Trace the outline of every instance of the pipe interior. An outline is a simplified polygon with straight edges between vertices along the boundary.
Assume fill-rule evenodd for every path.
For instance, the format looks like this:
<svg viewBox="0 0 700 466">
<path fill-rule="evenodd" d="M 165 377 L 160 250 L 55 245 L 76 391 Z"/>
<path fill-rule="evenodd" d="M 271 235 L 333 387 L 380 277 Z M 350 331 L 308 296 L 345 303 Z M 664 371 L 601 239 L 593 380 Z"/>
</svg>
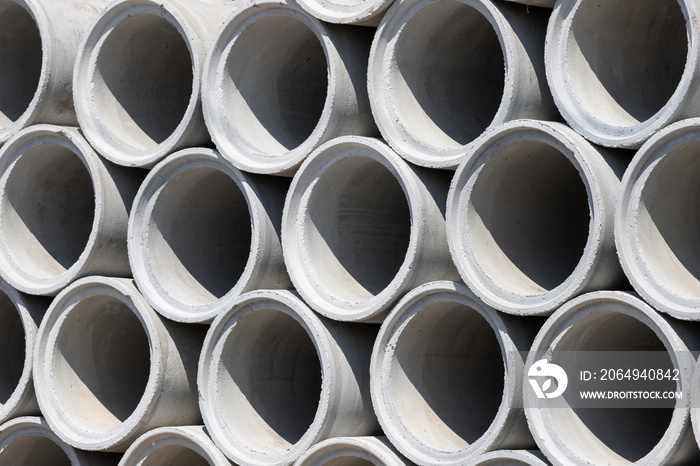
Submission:
<svg viewBox="0 0 700 466">
<path fill-rule="evenodd" d="M 0 83 L 0 127 L 8 126 L 20 118 L 28 108 L 37 90 L 41 75 L 42 67 L 42 42 L 39 29 L 31 13 L 14 1 L 0 1 Z"/>
<path fill-rule="evenodd" d="M 609 408 L 605 409 L 572 407 L 568 409 L 558 408 L 548 409 L 546 415 L 552 432 L 560 438 L 560 444 L 594 464 L 626 465 L 636 461 L 648 454 L 659 442 L 670 424 L 673 408 L 636 409 L 632 408 Z M 651 328 L 629 315 L 612 311 L 604 311 L 589 315 L 572 326 L 561 337 L 556 346 L 552 362 L 558 363 L 557 352 L 612 351 L 667 351 L 663 343 Z M 579 368 L 569 365 L 565 365 L 569 373 L 576 373 Z M 673 368 L 670 357 L 664 368 Z M 569 393 L 565 391 L 564 398 L 568 401 Z"/>
<path fill-rule="evenodd" d="M 174 444 L 169 444 L 161 447 L 155 450 L 144 459 L 137 464 L 140 466 L 159 466 L 163 465 L 176 466 L 210 466 L 209 461 L 193 450 L 185 446 Z"/>
<path fill-rule="evenodd" d="M 236 285 L 246 266 L 251 248 L 252 234 L 251 217 L 246 199 L 235 181 L 225 173 L 211 167 L 195 167 L 183 171 L 164 185 L 152 210 L 148 228 L 148 264 L 151 272 L 162 289 L 173 298 L 189 305 L 203 305 L 221 298 Z"/>
<path fill-rule="evenodd" d="M 2 219 L 0 226 L 6 252 L 12 259 L 16 267 L 33 276 L 41 278 L 53 278 L 63 273 L 76 263 L 86 247 L 92 230 L 95 211 L 95 196 L 91 175 L 81 158 L 69 149 L 59 144 L 40 144 L 23 153 L 9 171 L 2 201 Z"/>
<path fill-rule="evenodd" d="M 567 76 L 577 97 L 577 104 L 582 106 L 588 112 L 608 124 L 618 126 L 632 126 L 649 119 L 666 104 L 678 86 L 685 68 L 688 51 L 688 29 L 678 0 L 610 0 L 602 2 L 579 2 L 573 18 L 566 45 Z"/>
<path fill-rule="evenodd" d="M 382 462 L 374 462 L 360 457 L 354 456 L 339 456 L 323 462 L 323 466 L 382 466 Z"/>
<path fill-rule="evenodd" d="M 433 450 L 454 452 L 464 449 L 487 433 L 498 412 L 504 392 L 505 369 L 500 344 L 492 327 L 479 312 L 463 304 L 454 302 L 439 302 L 424 308 L 406 324 L 397 339 L 390 371 L 391 400 L 402 425 L 415 442 L 422 444 Z"/>
<path fill-rule="evenodd" d="M 662 288 L 675 295 L 688 299 L 700 299 L 700 208 L 700 161 L 697 157 L 698 143 L 690 143 L 663 158 L 653 169 L 642 190 L 638 209 L 635 235 L 640 247 L 639 252 L 651 276 Z"/>
<path fill-rule="evenodd" d="M 444 148 L 456 148 L 471 142 L 489 126 L 498 111 L 503 94 L 505 80 L 504 59 L 498 35 L 487 18 L 474 8 L 459 2 L 436 2 L 420 10 L 404 25 L 396 43 L 389 80 L 395 84 L 392 91 L 396 115 L 409 137 L 419 137 L 428 144 Z"/>
<path fill-rule="evenodd" d="M 326 293 L 342 300 L 355 302 L 370 299 L 388 286 L 395 277 L 405 259 L 409 245 L 411 226 L 411 217 L 407 197 L 395 174 L 379 162 L 366 157 L 350 156 L 337 161 L 321 175 L 315 184 L 309 198 L 305 213 L 310 221 L 300 222 L 304 226 L 303 247 L 308 253 L 306 258 L 315 282 Z"/>
<path fill-rule="evenodd" d="M 123 302 L 111 296 L 97 295 L 84 299 L 76 304 L 67 312 L 56 337 L 55 346 L 52 350 L 51 379 L 55 389 L 55 396 L 64 417 L 76 428 L 90 432 L 103 433 L 120 426 L 133 412 L 144 395 L 150 372 L 151 354 L 148 336 L 138 316 Z"/>
<path fill-rule="evenodd" d="M 483 165 L 470 196 L 466 222 L 469 226 L 467 242 L 478 266 L 496 287 L 527 296 L 543 294 L 561 284 L 573 273 L 581 258 L 588 238 L 590 215 L 587 189 L 577 169 L 566 156 L 553 147 L 539 141 L 523 141 L 506 146 L 495 154 Z"/>
<path fill-rule="evenodd" d="M 5 294 L 0 291 L 0 409 L 6 403 L 17 388 L 20 381 L 26 359 L 25 350 L 25 334 L 23 324 L 19 312 L 10 298 Z"/>
<path fill-rule="evenodd" d="M 97 51 L 94 79 L 93 97 L 96 103 L 91 107 L 101 122 L 101 130 L 107 133 L 120 145 L 127 145 L 140 150 L 150 149 L 165 141 L 176 129 L 185 116 L 193 93 L 193 63 L 188 45 L 179 30 L 165 18 L 154 14 L 142 13 L 129 16 L 118 24 L 109 32 L 102 45 Z"/>
<path fill-rule="evenodd" d="M 301 324 L 287 313 L 261 308 L 240 319 L 228 334 L 222 351 L 219 372 L 216 378 L 218 407 L 229 431 L 245 448 L 271 454 L 285 451 L 298 442 L 313 423 L 320 400 L 322 381 L 321 366 L 314 342 Z"/>
<path fill-rule="evenodd" d="M 57 444 L 49 438 L 39 435 L 25 435 L 4 446 L 0 450 L 0 464 L 13 465 L 33 465 L 72 466 L 72 462 L 64 450 Z"/>
<path fill-rule="evenodd" d="M 257 153 L 268 156 L 280 156 L 294 149 L 307 139 L 319 122 L 327 97 L 329 67 L 322 43 L 313 30 L 297 19 L 283 15 L 263 17 L 249 24 L 240 34 L 228 50 L 222 86 L 226 121 L 235 138 Z"/>
</svg>

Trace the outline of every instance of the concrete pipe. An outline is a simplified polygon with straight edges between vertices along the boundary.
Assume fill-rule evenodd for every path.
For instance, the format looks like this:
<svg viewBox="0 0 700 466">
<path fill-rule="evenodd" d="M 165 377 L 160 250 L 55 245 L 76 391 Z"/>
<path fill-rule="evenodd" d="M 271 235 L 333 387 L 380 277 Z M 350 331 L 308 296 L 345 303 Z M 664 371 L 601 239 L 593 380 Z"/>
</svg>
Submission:
<svg viewBox="0 0 700 466">
<path fill-rule="evenodd" d="M 129 279 L 90 277 L 74 282 L 56 297 L 46 313 L 38 332 L 34 366 L 34 379 L 39 405 L 51 428 L 68 444 L 84 450 L 125 451 L 135 439 L 149 430 L 163 426 L 201 424 L 202 420 L 197 404 L 196 365 L 206 329 L 202 326 L 189 326 L 164 320 L 151 308 Z"/>
<path fill-rule="evenodd" d="M 561 0 L 553 11 L 549 24 L 545 51 L 547 76 L 554 99 L 561 113 L 572 128 L 593 142 L 612 147 L 637 148 L 658 130 L 675 121 L 700 114 L 700 37 L 697 20 L 700 15 L 700 4 L 695 0 L 640 0 L 632 2 L 621 0 L 598 2 L 579 0 Z"/>
<path fill-rule="evenodd" d="M 549 8 L 553 8 L 557 0 L 505 0 L 530 6 L 533 6 Z"/>
<path fill-rule="evenodd" d="M 202 66 L 215 32 L 233 8 L 222 3 L 217 4 L 182 0 L 118 0 L 112 4 L 93 26 L 83 42 L 79 51 L 73 81 L 77 118 L 87 138 L 100 154 L 117 164 L 128 166 L 151 167 L 169 153 L 179 149 L 203 144 L 210 141 L 202 115 L 200 94 Z"/>
<path fill-rule="evenodd" d="M 539 450 L 502 450 L 500 451 L 493 451 L 481 456 L 474 461 L 466 464 L 469 466 L 549 466 L 549 463 Z"/>
<path fill-rule="evenodd" d="M 376 435 L 379 429 L 369 396 L 369 359 L 377 328 L 373 325 L 356 325 L 331 321 L 316 315 L 294 293 L 287 291 L 262 290 L 246 293 L 235 302 L 230 310 L 219 315 L 207 333 L 199 364 L 198 380 L 200 406 L 208 431 L 217 445 L 232 461 L 243 466 L 270 466 L 291 464 L 314 444 L 330 437 Z"/>
<path fill-rule="evenodd" d="M 98 0 L 87 2 L 72 0 L 0 0 L 0 83 L 0 143 L 4 143 L 18 131 L 28 126 L 40 123 L 76 126 L 77 121 L 74 109 L 71 83 L 73 68 L 80 41 L 92 22 L 106 7 L 108 0 Z"/>
<path fill-rule="evenodd" d="M 159 466 L 163 465 L 174 466 L 231 466 L 232 464 L 216 446 L 206 432 L 205 428 L 201 426 L 183 426 L 179 427 L 163 427 L 152 430 L 139 437 L 127 450 L 119 463 L 119 466 Z"/>
<path fill-rule="evenodd" d="M 18 292 L 3 281 L 0 281 L 0 346 L 0 423 L 19 416 L 41 414 L 36 399 L 32 375 L 33 357 L 33 351 L 36 339 L 36 333 L 42 317 L 48 305 L 48 301 L 41 298 L 31 297 Z"/>
<path fill-rule="evenodd" d="M 0 425 L 0 464 L 11 465 L 44 465 L 67 466 L 112 466 L 117 465 L 120 455 L 107 453 L 87 452 L 76 449 L 62 441 L 49 427 L 43 417 L 27 417 L 19 417 Z"/>
<path fill-rule="evenodd" d="M 128 260 L 126 240 L 128 211 L 144 174 L 115 166 L 100 158 L 80 134 L 77 128 L 37 125 L 23 130 L 8 141 L 0 151 L 0 274 L 14 287 L 29 294 L 54 295 L 77 278 L 97 274 L 128 277 L 131 273 Z"/>
<path fill-rule="evenodd" d="M 399 298 L 417 285 L 439 279 L 460 279 L 449 256 L 443 216 L 449 173 L 410 166 L 379 140 L 357 137 L 342 137 L 321 146 L 307 160 L 293 179 L 285 204 L 282 226 L 283 251 L 290 276 L 298 291 L 314 310 L 332 319 L 349 321 L 380 322 Z"/>
<path fill-rule="evenodd" d="M 381 133 L 395 151 L 408 160 L 419 165 L 437 168 L 456 168 L 469 144 L 487 129 L 503 122 L 519 118 L 550 120 L 558 118 L 545 80 L 543 51 L 548 11 L 505 2 L 493 2 L 489 0 L 457 0 L 451 1 L 405 0 L 394 3 L 385 16 L 377 31 L 370 54 L 368 82 L 372 110 Z"/>
<path fill-rule="evenodd" d="M 700 320 L 700 245 L 697 240 L 697 233 L 700 229 L 700 217 L 696 200 L 700 193 L 700 166 L 695 155 L 700 147 L 700 119 L 690 119 L 672 125 L 656 134 L 638 151 L 623 178 L 618 198 L 616 216 L 616 240 L 622 265 L 634 289 L 657 309 L 678 318 L 688 320 Z"/>
<path fill-rule="evenodd" d="M 698 464 L 700 456 L 690 423 L 690 390 L 695 362 L 690 351 L 697 351 L 697 330 L 686 323 L 663 317 L 635 295 L 617 291 L 598 291 L 574 298 L 559 309 L 547 320 L 535 339 L 527 359 L 527 367 L 542 359 L 559 365 L 567 356 L 593 352 L 659 352 L 665 354 L 663 364 L 674 369 L 678 378 L 675 389 L 683 394 L 673 401 L 673 407 L 615 407 L 597 408 L 577 405 L 573 396 L 567 391 L 559 400 L 559 404 L 539 404 L 534 395 L 525 397 L 525 410 L 531 431 L 541 450 L 554 465 L 579 465 L 593 466 Z M 567 367 L 570 385 L 580 369 L 575 361 Z M 610 368 L 621 362 L 610 360 Z"/>
<path fill-rule="evenodd" d="M 378 26 L 386 11 L 392 4 L 394 0 L 336 0 L 332 1 L 310 0 L 298 0 L 300 6 L 309 13 L 320 20 L 330 23 L 343 24 L 349 24 L 363 26 Z"/>
<path fill-rule="evenodd" d="M 476 294 L 492 307 L 516 315 L 548 315 L 570 298 L 587 291 L 615 288 L 626 281 L 616 254 L 614 238 L 614 206 L 621 177 L 630 155 L 605 151 L 592 145 L 563 124 L 528 120 L 520 120 L 506 123 L 489 131 L 474 143 L 454 176 L 448 197 L 447 218 L 448 239 L 453 258 L 463 279 Z"/>
<path fill-rule="evenodd" d="M 295 462 L 295 466 L 408 466 L 413 464 L 400 454 L 387 438 L 383 437 L 344 437 L 328 439 L 320 442 L 311 448 Z"/>
<path fill-rule="evenodd" d="M 221 30 L 206 63 L 203 80 L 204 90 L 203 101 L 205 118 L 213 140 L 223 156 L 240 169 L 257 173 L 292 175 L 307 155 L 321 144 L 335 137 L 350 134 L 369 136 L 378 135 L 370 110 L 366 86 L 367 59 L 373 30 L 326 24 L 309 15 L 292 0 L 282 2 L 262 0 L 239 8 Z"/>
<path fill-rule="evenodd" d="M 375 343 L 370 367 L 372 399 L 377 416 L 386 436 L 407 458 L 421 465 L 460 465 L 489 451 L 502 448 L 533 448 L 535 444 L 527 427 L 522 407 L 522 382 L 524 378 L 524 352 L 528 350 L 541 319 L 530 320 L 501 314 L 480 303 L 462 283 L 432 282 L 414 289 L 397 304 L 384 322 Z"/>
<path fill-rule="evenodd" d="M 129 251 L 134 277 L 141 291 L 155 309 L 167 318 L 182 322 L 210 322 L 243 292 L 262 288 L 285 289 L 292 287 L 284 265 L 279 233 L 285 194 L 288 186 L 286 180 L 242 173 L 210 149 L 196 148 L 181 151 L 168 157 L 152 170 L 139 190 L 129 222 Z"/>
</svg>

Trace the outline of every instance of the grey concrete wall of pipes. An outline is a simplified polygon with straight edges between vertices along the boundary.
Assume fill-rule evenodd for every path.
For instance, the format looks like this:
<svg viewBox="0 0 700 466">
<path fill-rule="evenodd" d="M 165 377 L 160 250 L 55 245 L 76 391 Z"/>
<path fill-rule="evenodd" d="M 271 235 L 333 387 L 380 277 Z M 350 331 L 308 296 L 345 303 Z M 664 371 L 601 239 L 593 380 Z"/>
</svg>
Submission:
<svg viewBox="0 0 700 466">
<path fill-rule="evenodd" d="M 700 227 L 700 0 L 0 0 L 0 465 L 241 466 L 603 466 L 700 464 Z M 581 407 L 567 394 L 550 406 L 539 401 L 530 370 L 563 362 L 571 352 L 607 353 L 610 365 L 624 362 L 623 352 L 659 353 L 678 377 L 669 381 L 678 397 L 664 407 Z"/>
</svg>

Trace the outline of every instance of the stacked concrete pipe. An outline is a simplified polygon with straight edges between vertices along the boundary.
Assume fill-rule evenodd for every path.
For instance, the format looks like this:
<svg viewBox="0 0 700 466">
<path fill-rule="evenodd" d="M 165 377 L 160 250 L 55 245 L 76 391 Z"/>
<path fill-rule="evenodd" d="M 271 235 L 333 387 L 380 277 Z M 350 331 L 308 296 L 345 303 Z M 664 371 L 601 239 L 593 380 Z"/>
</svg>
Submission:
<svg viewBox="0 0 700 466">
<path fill-rule="evenodd" d="M 697 205 L 700 167 L 696 159 L 700 135 L 700 119 L 689 119 L 672 125 L 654 135 L 638 151 L 623 178 L 617 203 L 616 224 L 616 238 L 621 262 L 635 290 L 657 309 L 678 318 L 688 320 L 700 320 L 700 247 L 696 239 L 700 224 Z"/>
<path fill-rule="evenodd" d="M 672 408 L 627 409 L 623 408 L 589 409 L 569 406 L 568 399 L 563 406 L 539 406 L 534 396 L 525 396 L 525 411 L 532 434 L 545 455 L 554 465 L 628 465 L 696 464 L 700 459 L 700 452 L 694 438 L 690 420 L 691 387 L 695 362 L 690 351 L 698 350 L 698 337 L 696 331 L 683 322 L 663 317 L 635 295 L 617 291 L 598 291 L 579 296 L 558 309 L 545 323 L 535 339 L 527 359 L 527 367 L 544 358 L 555 365 L 559 360 L 559 354 L 570 352 L 605 351 L 652 351 L 667 352 L 669 365 L 678 371 L 679 379 L 676 390 L 683 393 Z M 568 366 L 572 373 L 578 373 L 577 368 Z"/>
<path fill-rule="evenodd" d="M 295 466 L 366 466 L 370 465 L 381 466 L 409 466 L 413 464 L 400 454 L 387 438 L 383 437 L 341 437 L 324 440 L 311 448 L 295 462 Z"/>
<path fill-rule="evenodd" d="M 554 9 L 549 23 L 545 53 L 547 77 L 555 101 L 561 113 L 572 128 L 595 143 L 612 147 L 637 148 L 657 131 L 675 121 L 700 114 L 700 39 L 697 21 L 700 11 L 700 4 L 694 0 L 644 0 L 638 1 L 614 0 L 596 3 L 582 0 L 561 0 Z"/>
<path fill-rule="evenodd" d="M 240 169 L 256 173 L 291 175 L 311 151 L 329 139 L 348 134 L 373 136 L 378 134 L 372 118 L 367 95 L 366 70 L 372 31 L 368 29 L 353 29 L 347 26 L 327 24 L 309 15 L 291 0 L 282 3 L 262 0 L 243 6 L 235 12 L 220 31 L 205 66 L 204 85 L 204 113 L 211 136 L 223 156 Z"/>
<path fill-rule="evenodd" d="M 492 450 L 510 448 L 533 448 L 535 443 L 530 434 L 522 408 L 524 358 L 521 353 L 528 350 L 540 322 L 538 318 L 529 320 L 500 314 L 475 298 L 463 283 L 433 282 L 416 288 L 405 296 L 395 307 L 383 323 L 375 344 L 370 368 L 372 399 L 377 416 L 386 436 L 408 458 L 420 465 L 462 465 Z"/>
<path fill-rule="evenodd" d="M 201 76 L 203 63 L 217 29 L 233 9 L 229 5 L 179 0 L 116 0 L 96 21 L 82 43 L 76 62 L 73 82 L 75 106 L 79 123 L 86 137 L 99 153 L 115 163 L 127 166 L 150 167 L 175 150 L 208 142 L 209 138 L 201 110 Z"/>
<path fill-rule="evenodd" d="M 629 155 L 612 152 L 594 146 L 563 124 L 530 120 L 516 120 L 496 127 L 486 133 L 473 144 L 453 178 L 448 199 L 447 216 L 448 239 L 453 258 L 465 283 L 485 302 L 499 310 L 516 315 L 548 315 L 572 297 L 587 291 L 615 288 L 626 282 L 616 254 L 614 235 L 614 207 L 622 173 L 629 160 Z"/>
<path fill-rule="evenodd" d="M 232 464 L 215 445 L 202 426 L 181 426 L 177 427 L 161 427 L 149 431 L 134 441 L 119 462 L 119 466 L 231 466 Z"/>
<path fill-rule="evenodd" d="M 431 0 L 403 0 L 395 3 L 388 11 L 378 29 L 371 50 L 368 75 L 370 101 L 376 122 L 383 136 L 397 153 L 416 164 L 437 168 L 456 168 L 469 144 L 488 128 L 513 119 L 528 118 L 548 120 L 557 118 L 557 113 L 545 81 L 544 62 L 544 42 L 548 10 L 510 3 L 485 0 L 464 0 L 449 2 L 439 2 Z"/>
<path fill-rule="evenodd" d="M 196 425 L 202 422 L 197 403 L 196 367 L 205 329 L 199 325 L 187 326 L 162 319 L 148 304 L 129 279 L 88 277 L 71 284 L 54 299 L 38 331 L 34 360 L 34 379 L 38 402 L 49 425 L 63 441 L 79 449 L 124 452 L 138 436 L 154 428 L 172 425 Z"/>
<path fill-rule="evenodd" d="M 133 273 L 140 290 L 156 310 L 168 318 L 182 322 L 211 322 L 221 311 L 226 310 L 239 295 L 247 291 L 266 288 L 283 289 L 292 287 L 284 265 L 281 247 L 280 228 L 284 198 L 288 184 L 284 179 L 262 177 L 244 173 L 233 167 L 212 149 L 195 148 L 180 151 L 166 158 L 151 171 L 139 190 L 129 221 L 129 251 Z"/>
<path fill-rule="evenodd" d="M 70 283 L 81 277 L 98 274 L 127 277 L 131 275 L 126 248 L 127 221 L 133 198 L 144 175 L 114 165 L 98 156 L 76 128 L 47 125 L 35 125 L 21 131 L 10 139 L 0 151 L 0 273 L 6 281 L 16 288 L 27 293 L 53 296 Z"/>
<path fill-rule="evenodd" d="M 77 2 L 73 0 L 1 0 L 0 5 L 0 53 L 2 64 L 0 71 L 0 144 L 25 127 L 41 123 L 76 126 L 77 122 L 73 104 L 72 81 L 73 66 L 80 42 L 92 23 L 105 8 L 109 0 L 96 0 L 88 2 Z"/>
<path fill-rule="evenodd" d="M 120 455 L 105 453 L 88 452 L 73 448 L 62 440 L 53 432 L 44 419 L 39 417 L 29 416 L 25 417 L 18 417 L 0 425 L 0 464 L 15 465 L 113 466 L 117 465 Z"/>
<path fill-rule="evenodd" d="M 286 200 L 282 225 L 283 250 L 289 274 L 297 290 L 313 309 L 329 318 L 346 321 L 380 322 L 399 298 L 414 287 L 430 281 L 442 279 L 459 279 L 449 256 L 444 221 L 444 210 L 449 173 L 410 166 L 384 143 L 376 139 L 347 136 L 333 140 L 319 147 L 305 162 L 294 177 Z"/>
<path fill-rule="evenodd" d="M 373 412 L 369 392 L 369 359 L 377 328 L 373 325 L 360 325 L 332 321 L 316 315 L 292 292 L 281 290 L 264 290 L 246 293 L 235 302 L 230 310 L 219 315 L 209 328 L 200 359 L 198 377 L 200 408 L 209 433 L 219 448 L 235 463 L 244 466 L 287 465 L 297 460 L 308 448 L 322 440 L 333 437 L 377 435 L 380 430 Z"/>
<path fill-rule="evenodd" d="M 362 26 L 377 26 L 380 22 L 387 9 L 391 6 L 394 0 L 374 0 L 368 1 L 346 0 L 323 1 L 317 0 L 299 0 L 299 5 L 305 10 L 318 19 L 331 23 L 359 25 Z"/>
<path fill-rule="evenodd" d="M 37 330 L 48 303 L 42 299 L 28 296 L 20 293 L 3 281 L 0 281 L 0 340 L 1 344 L 0 349 L 0 424 L 16 417 L 30 415 L 39 415 L 40 411 L 36 399 L 32 374 L 34 351 Z"/>
</svg>

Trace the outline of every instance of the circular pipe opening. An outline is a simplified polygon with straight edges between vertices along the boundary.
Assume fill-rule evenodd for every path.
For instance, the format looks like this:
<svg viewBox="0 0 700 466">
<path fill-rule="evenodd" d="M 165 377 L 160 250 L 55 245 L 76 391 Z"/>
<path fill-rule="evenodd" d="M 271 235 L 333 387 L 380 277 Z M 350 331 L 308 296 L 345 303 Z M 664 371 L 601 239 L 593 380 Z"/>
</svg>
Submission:
<svg viewBox="0 0 700 466">
<path fill-rule="evenodd" d="M 139 466 L 159 466 L 163 465 L 176 466 L 210 466 L 210 462 L 193 450 L 187 447 L 173 444 L 161 447 L 148 455 L 148 457 L 139 462 Z"/>
<path fill-rule="evenodd" d="M 221 353 L 221 360 L 216 379 L 217 408 L 231 434 L 247 450 L 269 453 L 278 453 L 287 450 L 299 441 L 313 423 L 320 401 L 322 381 L 320 362 L 314 342 L 305 328 L 293 317 L 280 311 L 259 309 L 236 322 L 228 334 Z"/>
<path fill-rule="evenodd" d="M 19 157 L 6 175 L 6 182 L 2 200 L 2 219 L 0 226 L 5 248 L 15 267 L 27 274 L 42 278 L 52 278 L 65 272 L 78 261 L 88 242 L 92 229 L 95 212 L 95 196 L 91 175 L 81 158 L 69 149 L 59 144 L 42 144 L 31 148 Z"/>
<path fill-rule="evenodd" d="M 0 291 L 0 406 L 0 410 L 6 404 L 19 385 L 26 359 L 25 350 L 25 335 L 23 323 L 17 308 L 9 297 Z M 6 464 L 14 464 L 10 462 Z"/>
<path fill-rule="evenodd" d="M 484 276 L 493 281 L 498 288 L 528 296 L 543 294 L 564 282 L 573 272 L 581 259 L 587 242 L 591 215 L 586 187 L 576 167 L 566 156 L 550 145 L 537 141 L 524 141 L 508 146 L 491 157 L 482 167 L 471 191 L 466 219 L 469 226 L 467 244 Z"/>
<path fill-rule="evenodd" d="M 22 6 L 13 1 L 0 1 L 0 83 L 0 127 L 8 126 L 20 118 L 28 108 L 37 90 L 41 76 L 42 64 L 42 42 L 40 32 L 32 15 Z"/>
<path fill-rule="evenodd" d="M 133 413 L 145 392 L 150 372 L 151 355 L 148 336 L 139 318 L 125 303 L 111 296 L 97 295 L 84 299 L 73 306 L 66 314 L 56 336 L 55 349 L 51 351 L 52 381 L 55 391 L 55 399 L 59 402 L 65 418 L 76 428 L 89 432 L 104 433 L 118 427 Z"/>
<path fill-rule="evenodd" d="M 326 101 L 328 89 L 328 64 L 321 40 L 307 24 L 290 16 L 282 15 L 268 15 L 248 24 L 227 50 L 226 63 L 222 78 L 223 97 L 226 123 L 234 138 L 255 153 L 272 156 L 281 156 L 299 146 L 310 136 L 320 119 Z"/>
<path fill-rule="evenodd" d="M 46 437 L 39 435 L 25 435 L 17 439 L 6 445 L 0 450 L 0 464 L 15 465 L 42 465 L 71 466 L 73 463 L 64 450 L 52 440 Z"/>
<path fill-rule="evenodd" d="M 193 92 L 193 65 L 188 45 L 179 29 L 162 17 L 148 12 L 128 16 L 111 29 L 98 49 L 95 61 L 93 98 L 96 102 L 92 110 L 98 112 L 94 117 L 101 121 L 101 131 L 105 132 L 121 145 L 127 144 L 138 149 L 150 149 L 165 141 L 176 129 L 186 114 Z"/>
<path fill-rule="evenodd" d="M 644 457 L 659 443 L 669 426 L 673 413 L 673 408 L 644 409 L 622 408 L 597 409 L 592 408 L 547 409 L 546 417 L 549 427 L 559 438 L 557 443 L 574 452 L 577 457 L 586 459 L 592 464 L 628 464 Z M 558 340 L 552 359 L 555 364 L 559 361 L 558 353 L 566 358 L 566 352 L 611 351 L 668 351 L 653 329 L 637 319 L 618 312 L 604 311 L 586 316 L 569 328 Z M 569 402 L 570 393 L 564 392 L 564 398 Z M 669 357 L 666 367 L 674 367 Z"/>
<path fill-rule="evenodd" d="M 324 466 L 377 466 L 377 463 L 361 458 L 354 456 L 349 456 L 344 456 L 335 457 L 323 463 Z"/>
<path fill-rule="evenodd" d="M 633 2 L 612 0 L 603 2 L 578 2 L 566 37 L 565 54 L 560 60 L 566 63 L 571 92 L 576 94 L 576 105 L 584 108 L 587 113 L 613 126 L 630 127 L 649 119 L 666 105 L 678 86 L 685 68 L 688 51 L 688 33 L 683 12 L 677 0 L 641 0 Z"/>
<path fill-rule="evenodd" d="M 181 172 L 162 187 L 151 213 L 148 230 L 149 268 L 156 280 L 169 296 L 189 305 L 198 305 L 210 303 L 222 297 L 233 288 L 243 274 L 250 252 L 252 238 L 251 219 L 246 199 L 235 181 L 225 173 L 210 167 L 197 167 Z"/>
<path fill-rule="evenodd" d="M 686 299 L 696 300 L 700 298 L 700 240 L 697 235 L 700 230 L 700 163 L 696 156 L 698 144 L 683 144 L 669 156 L 660 160 L 653 169 L 646 180 L 642 189 L 636 214 L 637 222 L 635 235 L 638 242 L 645 267 L 658 285 L 668 292 Z"/>
<path fill-rule="evenodd" d="M 314 185 L 303 211 L 306 218 L 300 222 L 304 229 L 302 249 L 308 251 L 306 260 L 314 278 L 314 283 L 326 293 L 346 301 L 355 302 L 369 299 L 378 294 L 388 286 L 396 276 L 406 256 L 409 244 L 411 228 L 411 218 L 407 197 L 395 174 L 381 163 L 366 157 L 350 156 L 337 161 L 320 176 Z"/>
<path fill-rule="evenodd" d="M 388 380 L 392 406 L 402 425 L 413 440 L 434 450 L 453 452 L 465 449 L 487 432 L 497 415 L 505 388 L 505 369 L 500 344 L 492 327 L 480 313 L 463 304 L 448 302 L 439 302 L 426 307 L 407 322 L 396 339 Z"/>
<path fill-rule="evenodd" d="M 455 148 L 468 144 L 488 127 L 496 115 L 503 95 L 505 82 L 504 58 L 498 35 L 489 21 L 483 14 L 473 7 L 457 2 L 433 3 L 417 12 L 404 25 L 397 40 L 392 60 L 396 65 L 388 79 L 394 83 L 394 89 L 390 90 L 395 107 L 395 120 L 404 126 L 405 133 L 438 147 Z"/>
</svg>

